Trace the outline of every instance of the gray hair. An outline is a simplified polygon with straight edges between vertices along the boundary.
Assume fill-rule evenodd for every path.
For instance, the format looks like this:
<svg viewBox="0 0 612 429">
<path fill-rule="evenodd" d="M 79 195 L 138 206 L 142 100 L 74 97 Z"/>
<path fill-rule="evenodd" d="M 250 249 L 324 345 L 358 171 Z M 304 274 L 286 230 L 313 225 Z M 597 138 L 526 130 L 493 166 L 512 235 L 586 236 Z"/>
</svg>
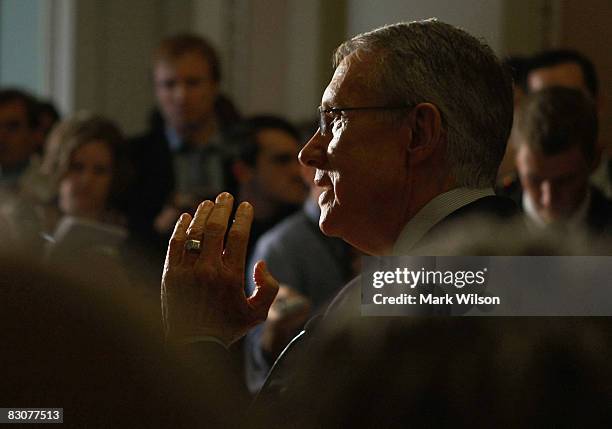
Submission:
<svg viewBox="0 0 612 429">
<path fill-rule="evenodd" d="M 474 188 L 491 187 L 494 183 L 498 168 L 503 156 L 512 125 L 513 111 L 513 100 L 511 78 L 489 46 L 462 30 L 434 19 L 390 25 L 356 36 L 339 46 L 334 55 L 334 68 L 348 56 L 372 53 L 376 54 L 377 69 L 371 73 L 371 87 L 382 94 L 388 103 L 412 105 L 425 102 L 433 103 L 440 110 L 448 141 L 447 159 L 453 175 L 459 186 Z"/>
</svg>

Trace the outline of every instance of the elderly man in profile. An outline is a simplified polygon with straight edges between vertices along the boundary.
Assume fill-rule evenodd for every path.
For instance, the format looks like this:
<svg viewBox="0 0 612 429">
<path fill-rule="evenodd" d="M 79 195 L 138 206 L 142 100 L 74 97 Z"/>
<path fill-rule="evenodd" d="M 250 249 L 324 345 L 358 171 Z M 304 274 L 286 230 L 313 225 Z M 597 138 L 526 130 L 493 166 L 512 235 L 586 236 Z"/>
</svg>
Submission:
<svg viewBox="0 0 612 429">
<path fill-rule="evenodd" d="M 366 253 L 374 255 L 425 253 L 433 241 L 440 245 L 444 226 L 470 215 L 511 216 L 518 211 L 513 202 L 494 195 L 492 189 L 512 123 L 513 99 L 510 79 L 490 48 L 462 30 L 434 19 L 387 26 L 352 38 L 338 48 L 334 58 L 335 72 L 319 106 L 320 128 L 299 154 L 300 162 L 316 168 L 315 183 L 325 189 L 319 200 L 321 210 L 320 227 L 325 234 L 339 237 Z M 163 317 L 167 341 L 189 348 L 191 357 L 198 351 L 208 357 L 220 353 L 265 318 L 279 286 L 261 261 L 254 267 L 255 293 L 247 298 L 243 291 L 245 250 L 254 209 L 247 201 L 240 204 L 224 245 L 224 238 L 234 202 L 232 195 L 223 192 L 216 200 L 202 202 L 193 218 L 184 213 L 177 223 L 169 246 L 162 284 Z M 333 324 L 337 313 L 359 313 L 359 283 L 351 282 L 332 303 L 316 329 L 307 329 L 302 338 L 315 335 L 322 325 Z M 291 360 L 296 352 L 286 350 L 283 358 Z M 274 380 L 263 388 L 275 385 Z"/>
</svg>

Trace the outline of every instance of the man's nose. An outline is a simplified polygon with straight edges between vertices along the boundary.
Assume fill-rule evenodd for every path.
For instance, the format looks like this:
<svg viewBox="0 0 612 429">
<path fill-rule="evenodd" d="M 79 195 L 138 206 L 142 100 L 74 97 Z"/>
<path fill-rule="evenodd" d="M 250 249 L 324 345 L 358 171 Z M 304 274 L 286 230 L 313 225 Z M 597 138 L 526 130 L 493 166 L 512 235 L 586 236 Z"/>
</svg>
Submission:
<svg viewBox="0 0 612 429">
<path fill-rule="evenodd" d="M 175 86 L 173 93 L 173 97 L 178 101 L 182 101 L 186 98 L 187 89 L 185 85 L 181 83 L 180 83 Z"/>
<path fill-rule="evenodd" d="M 321 136 L 318 129 L 315 133 L 302 149 L 299 154 L 298 158 L 301 164 L 308 167 L 320 168 L 325 164 L 326 156 L 326 150 L 327 146 L 326 141 L 326 137 Z"/>
<path fill-rule="evenodd" d="M 550 181 L 543 181 L 540 186 L 540 206 L 547 208 L 551 207 L 553 199 L 553 190 Z"/>
<path fill-rule="evenodd" d="M 81 186 L 89 186 L 94 180 L 95 175 L 92 171 L 86 170 L 83 171 L 82 170 L 78 176 L 78 180 Z"/>
</svg>

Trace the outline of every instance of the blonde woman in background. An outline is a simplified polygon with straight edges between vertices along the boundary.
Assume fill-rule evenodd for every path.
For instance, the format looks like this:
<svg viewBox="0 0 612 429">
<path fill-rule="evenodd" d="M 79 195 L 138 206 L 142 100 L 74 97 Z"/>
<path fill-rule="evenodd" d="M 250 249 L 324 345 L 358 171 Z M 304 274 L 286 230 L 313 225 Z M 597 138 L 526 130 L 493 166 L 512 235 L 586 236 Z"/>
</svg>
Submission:
<svg viewBox="0 0 612 429">
<path fill-rule="evenodd" d="M 91 275 L 93 269 L 103 273 L 119 273 L 122 278 L 128 267 L 124 257 L 128 233 L 121 210 L 129 174 L 124 155 L 124 138 L 118 127 L 111 121 L 103 117 L 84 113 L 80 113 L 59 123 L 52 131 L 46 143 L 42 159 L 24 177 L 21 183 L 22 207 L 12 216 L 22 231 L 28 229 L 30 237 L 37 235 L 45 238 L 44 250 L 38 253 L 46 258 L 48 263 L 80 274 Z M 29 218 L 38 220 L 25 226 L 21 220 Z M 40 249 L 39 241 L 29 248 Z"/>
<path fill-rule="evenodd" d="M 37 171 L 27 175 L 21 185 L 25 194 L 38 203 L 45 206 L 44 219 L 44 229 L 51 232 L 64 215 L 95 222 L 120 226 L 125 224 L 120 208 L 127 185 L 127 169 L 125 164 L 123 135 L 116 125 L 106 118 L 85 113 L 80 113 L 58 124 L 52 131 L 46 144 L 43 158 Z"/>
</svg>

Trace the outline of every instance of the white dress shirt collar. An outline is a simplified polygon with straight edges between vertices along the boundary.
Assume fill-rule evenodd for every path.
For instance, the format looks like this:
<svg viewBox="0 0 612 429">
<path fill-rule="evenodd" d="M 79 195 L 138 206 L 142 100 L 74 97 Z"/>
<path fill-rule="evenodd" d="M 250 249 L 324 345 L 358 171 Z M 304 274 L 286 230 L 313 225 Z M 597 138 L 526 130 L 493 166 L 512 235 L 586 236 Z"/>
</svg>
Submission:
<svg viewBox="0 0 612 429">
<path fill-rule="evenodd" d="M 398 237 L 392 249 L 392 254 L 397 255 L 405 254 L 411 250 L 425 235 L 430 229 L 449 215 L 460 208 L 481 198 L 495 195 L 493 188 L 473 189 L 459 187 L 438 195 L 429 202 L 407 223 Z"/>
</svg>

